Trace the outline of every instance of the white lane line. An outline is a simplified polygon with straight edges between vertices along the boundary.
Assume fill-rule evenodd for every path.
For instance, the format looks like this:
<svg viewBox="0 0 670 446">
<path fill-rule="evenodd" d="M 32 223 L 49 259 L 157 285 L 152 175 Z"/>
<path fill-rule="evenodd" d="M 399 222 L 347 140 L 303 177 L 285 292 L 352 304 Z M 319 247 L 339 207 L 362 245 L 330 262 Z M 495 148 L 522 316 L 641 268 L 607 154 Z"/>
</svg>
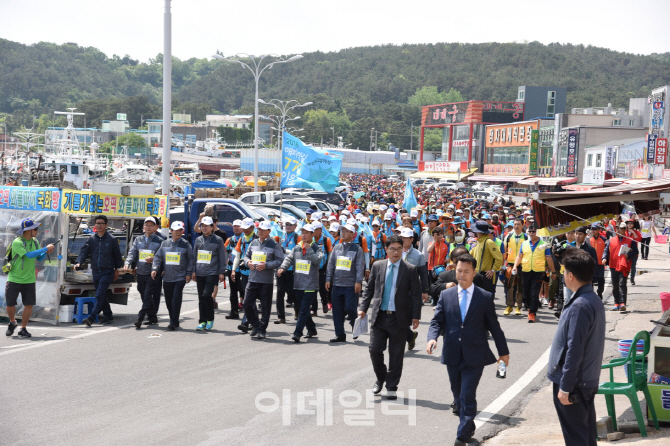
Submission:
<svg viewBox="0 0 670 446">
<path fill-rule="evenodd" d="M 527 371 L 511 386 L 475 417 L 475 425 L 477 429 L 488 422 L 528 385 L 539 373 L 545 369 L 548 364 L 551 347 L 549 347 Z M 605 296 L 611 286 L 607 282 L 603 291 L 603 296 Z M 603 301 L 608 300 L 604 297 Z"/>
<path fill-rule="evenodd" d="M 10 349 L 10 350 L 0 352 L 0 356 L 2 356 L 36 348 L 38 348 L 63 342 L 109 332 L 125 328 L 133 327 L 133 323 L 128 325 L 110 327 L 93 330 L 87 330 L 86 332 L 76 335 L 61 339 L 39 342 L 41 341 L 32 342 L 28 344 L 23 344 L 14 346 L 2 347 Z M 181 312 L 180 315 L 185 315 L 197 312 L 200 310 L 196 308 L 185 312 Z M 83 327 L 82 330 L 86 330 Z"/>
<path fill-rule="evenodd" d="M 538 359 L 519 379 L 488 406 L 479 413 L 475 418 L 475 425 L 477 429 L 489 421 L 500 411 L 528 385 L 529 385 L 536 376 L 545 369 L 548 363 L 551 346 Z"/>
</svg>

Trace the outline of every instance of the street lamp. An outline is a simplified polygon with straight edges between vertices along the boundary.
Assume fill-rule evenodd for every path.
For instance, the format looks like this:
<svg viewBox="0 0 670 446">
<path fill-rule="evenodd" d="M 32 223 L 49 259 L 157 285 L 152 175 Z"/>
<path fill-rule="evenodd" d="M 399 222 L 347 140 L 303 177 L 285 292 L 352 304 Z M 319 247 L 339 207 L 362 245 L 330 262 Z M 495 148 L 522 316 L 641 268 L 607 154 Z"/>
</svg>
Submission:
<svg viewBox="0 0 670 446">
<path fill-rule="evenodd" d="M 258 153 L 259 131 L 258 102 L 259 104 L 259 79 L 264 70 L 272 67 L 273 65 L 283 63 L 291 62 L 302 58 L 302 55 L 294 55 L 288 59 L 284 59 L 279 56 L 274 54 L 262 55 L 257 58 L 253 55 L 244 54 L 243 53 L 235 56 L 244 56 L 251 60 L 251 66 L 241 60 L 226 58 L 220 55 L 216 54 L 211 57 L 228 62 L 234 62 L 239 64 L 250 71 L 254 77 L 255 81 L 255 98 L 254 103 L 255 109 L 254 162 L 254 191 L 258 192 Z M 280 59 L 262 66 L 263 60 L 268 57 L 276 57 Z"/>
</svg>

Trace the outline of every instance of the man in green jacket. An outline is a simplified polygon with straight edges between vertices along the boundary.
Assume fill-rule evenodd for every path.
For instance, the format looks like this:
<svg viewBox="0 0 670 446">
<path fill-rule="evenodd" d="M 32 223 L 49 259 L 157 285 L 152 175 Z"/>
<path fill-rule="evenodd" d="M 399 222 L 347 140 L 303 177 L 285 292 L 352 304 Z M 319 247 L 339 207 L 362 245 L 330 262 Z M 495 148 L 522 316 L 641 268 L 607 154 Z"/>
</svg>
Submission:
<svg viewBox="0 0 670 446">
<path fill-rule="evenodd" d="M 10 322 L 5 336 L 12 336 L 18 324 L 15 318 L 17 301 L 20 293 L 24 307 L 21 318 L 22 322 L 18 337 L 32 337 L 26 328 L 31 315 L 33 307 L 36 303 L 36 283 L 35 262 L 43 260 L 47 253 L 53 252 L 55 246 L 51 244 L 41 249 L 36 237 L 40 224 L 29 218 L 25 218 L 21 223 L 21 227 L 16 233 L 20 235 L 11 244 L 10 266 L 6 288 L 6 296 L 7 312 Z"/>
</svg>

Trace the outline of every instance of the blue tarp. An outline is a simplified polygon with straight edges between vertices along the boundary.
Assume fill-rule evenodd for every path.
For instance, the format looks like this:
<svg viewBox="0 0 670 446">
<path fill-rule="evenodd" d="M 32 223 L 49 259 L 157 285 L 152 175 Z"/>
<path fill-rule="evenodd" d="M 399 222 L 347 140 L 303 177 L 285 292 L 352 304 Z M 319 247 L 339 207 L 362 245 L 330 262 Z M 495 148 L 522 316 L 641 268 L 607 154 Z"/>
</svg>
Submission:
<svg viewBox="0 0 670 446">
<path fill-rule="evenodd" d="M 200 188 L 222 188 L 229 187 L 225 184 L 214 181 L 204 180 L 197 182 L 191 183 L 191 187 L 195 189 Z"/>
</svg>

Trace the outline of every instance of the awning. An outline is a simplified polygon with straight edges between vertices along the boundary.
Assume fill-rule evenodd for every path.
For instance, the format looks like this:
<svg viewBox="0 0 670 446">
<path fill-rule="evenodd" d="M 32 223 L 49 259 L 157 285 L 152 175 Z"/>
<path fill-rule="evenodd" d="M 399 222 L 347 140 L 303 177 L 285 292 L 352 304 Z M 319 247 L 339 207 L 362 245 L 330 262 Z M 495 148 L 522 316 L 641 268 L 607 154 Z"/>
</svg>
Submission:
<svg viewBox="0 0 670 446">
<path fill-rule="evenodd" d="M 410 178 L 421 178 L 444 179 L 458 181 L 459 179 L 458 173 L 454 172 L 437 172 L 425 171 L 421 171 L 410 174 Z M 468 171 L 462 172 L 460 175 L 460 180 L 467 178 L 478 170 L 477 168 L 472 168 Z"/>
<path fill-rule="evenodd" d="M 602 187 L 601 185 L 587 184 L 576 184 L 574 185 L 566 185 L 561 187 L 565 190 L 576 191 L 586 191 L 597 188 Z"/>
<path fill-rule="evenodd" d="M 468 179 L 471 181 L 497 182 L 517 182 L 528 177 L 526 176 L 509 176 L 487 175 L 479 175 L 475 176 L 472 176 Z"/>
<path fill-rule="evenodd" d="M 532 203 L 533 213 L 538 227 L 542 228 L 567 224 L 572 221 L 581 219 L 585 220 L 599 215 L 620 214 L 623 208 L 621 202 L 632 202 L 639 213 L 654 211 L 660 209 L 660 193 L 670 192 L 670 178 L 661 180 L 653 180 L 635 184 L 624 184 L 617 186 L 601 188 L 595 188 L 588 191 L 558 192 L 548 192 L 535 194 Z"/>
<path fill-rule="evenodd" d="M 532 186 L 536 185 L 537 183 L 542 177 L 530 177 L 525 179 L 524 179 L 517 182 L 517 184 L 523 185 Z"/>
<path fill-rule="evenodd" d="M 559 186 L 573 183 L 577 182 L 577 177 L 550 177 L 546 178 L 540 178 L 537 182 L 538 186 Z"/>
</svg>

